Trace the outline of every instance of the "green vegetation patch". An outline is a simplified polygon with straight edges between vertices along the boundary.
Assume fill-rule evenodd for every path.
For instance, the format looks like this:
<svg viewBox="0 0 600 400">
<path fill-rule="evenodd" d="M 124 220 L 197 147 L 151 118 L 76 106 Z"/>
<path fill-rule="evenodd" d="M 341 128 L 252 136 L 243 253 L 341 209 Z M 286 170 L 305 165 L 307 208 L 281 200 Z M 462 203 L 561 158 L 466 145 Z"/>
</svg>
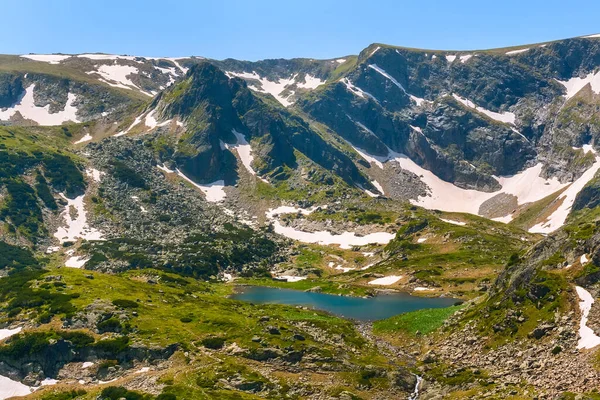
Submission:
<svg viewBox="0 0 600 400">
<path fill-rule="evenodd" d="M 432 309 L 425 309 L 402 314 L 384 320 L 376 321 L 373 326 L 374 332 L 379 333 L 405 332 L 414 335 L 418 332 L 422 334 L 426 335 L 440 328 L 447 319 L 464 306 L 458 305 L 452 307 Z"/>
</svg>

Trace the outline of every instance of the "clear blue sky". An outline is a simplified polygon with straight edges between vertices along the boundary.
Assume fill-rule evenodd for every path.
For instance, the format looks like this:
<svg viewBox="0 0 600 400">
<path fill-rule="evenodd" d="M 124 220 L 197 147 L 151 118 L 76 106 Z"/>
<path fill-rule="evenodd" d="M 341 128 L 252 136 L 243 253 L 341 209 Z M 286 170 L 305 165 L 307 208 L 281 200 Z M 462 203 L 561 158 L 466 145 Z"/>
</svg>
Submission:
<svg viewBox="0 0 600 400">
<path fill-rule="evenodd" d="M 480 49 L 538 42 L 600 32 L 600 1 L 558 0 L 385 0 L 341 1 L 319 0 L 214 0 L 4 0 L 1 8 L 0 53 L 9 54 L 62 52 L 66 53 L 99 52 L 148 56 L 175 56 L 198 55 L 220 59 L 229 57 L 249 60 L 298 57 L 329 58 L 357 53 L 372 42 L 379 42 L 412 47 L 436 49 Z"/>
</svg>

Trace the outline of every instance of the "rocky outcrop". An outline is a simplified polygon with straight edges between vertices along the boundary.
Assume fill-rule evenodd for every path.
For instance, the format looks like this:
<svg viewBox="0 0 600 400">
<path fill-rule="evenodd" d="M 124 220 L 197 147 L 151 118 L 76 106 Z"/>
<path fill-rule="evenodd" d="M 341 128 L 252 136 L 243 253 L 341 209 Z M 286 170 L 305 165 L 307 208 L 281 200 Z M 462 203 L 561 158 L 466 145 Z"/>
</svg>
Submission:
<svg viewBox="0 0 600 400">
<path fill-rule="evenodd" d="M 177 349 L 177 344 L 162 348 L 152 348 L 130 344 L 125 336 L 112 339 L 107 339 L 94 343 L 94 339 L 82 333 L 64 331 L 56 334 L 40 332 L 18 335 L 10 339 L 6 346 L 0 348 L 0 375 L 7 376 L 31 385 L 38 383 L 45 378 L 56 378 L 64 365 L 74 362 L 95 362 L 99 360 L 115 360 L 122 366 L 131 368 L 134 362 L 160 360 L 168 359 Z"/>
<path fill-rule="evenodd" d="M 235 144 L 237 140 L 233 133 L 234 129 L 253 143 L 254 167 L 259 174 L 268 176 L 276 180 L 286 176 L 278 174 L 284 169 L 297 169 L 298 162 L 295 150 L 301 153 L 312 163 L 339 176 L 348 183 L 371 187 L 371 183 L 361 174 L 355 164 L 342 152 L 325 140 L 304 121 L 273 102 L 263 99 L 252 93 L 243 79 L 229 78 L 220 70 L 207 62 L 192 67 L 183 81 L 157 98 L 151 107 L 155 107 L 164 119 L 176 117 L 185 122 L 186 132 L 174 146 L 172 157 L 180 168 L 198 181 L 206 183 L 225 178 L 226 183 L 236 181 L 235 160 L 229 151 L 223 148 L 223 143 Z"/>
</svg>

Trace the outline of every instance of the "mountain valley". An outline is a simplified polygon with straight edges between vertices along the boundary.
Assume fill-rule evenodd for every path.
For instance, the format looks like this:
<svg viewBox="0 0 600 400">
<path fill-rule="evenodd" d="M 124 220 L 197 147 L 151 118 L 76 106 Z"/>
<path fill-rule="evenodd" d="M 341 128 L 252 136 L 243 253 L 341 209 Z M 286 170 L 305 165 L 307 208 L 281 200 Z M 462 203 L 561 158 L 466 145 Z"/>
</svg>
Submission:
<svg viewBox="0 0 600 400">
<path fill-rule="evenodd" d="M 472 51 L 437 51 L 373 44 L 358 53 L 333 59 L 213 60 L 198 56 L 157 58 L 96 53 L 0 55 L 0 399 L 24 396 L 34 399 L 464 399 L 599 399 L 600 353 L 600 205 L 600 35 L 509 48 Z M 437 308 L 423 308 L 382 319 L 353 320 L 300 304 L 237 301 L 233 296 L 248 287 L 281 288 L 348 299 L 396 296 L 446 300 Z"/>
</svg>

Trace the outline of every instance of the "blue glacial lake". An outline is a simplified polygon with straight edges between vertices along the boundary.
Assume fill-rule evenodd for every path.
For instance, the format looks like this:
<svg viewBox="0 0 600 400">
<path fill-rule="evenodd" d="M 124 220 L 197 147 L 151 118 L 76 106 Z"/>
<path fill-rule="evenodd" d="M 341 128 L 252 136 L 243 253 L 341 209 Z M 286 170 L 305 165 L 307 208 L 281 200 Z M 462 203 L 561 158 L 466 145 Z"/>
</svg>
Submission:
<svg viewBox="0 0 600 400">
<path fill-rule="evenodd" d="M 298 291 L 296 290 L 254 286 L 244 286 L 239 288 L 237 293 L 232 296 L 233 299 L 240 300 L 256 304 L 277 304 L 301 306 L 322 310 L 341 317 L 361 321 L 374 321 L 388 318 L 395 315 L 421 309 L 450 307 L 458 301 L 452 298 L 432 298 L 418 297 L 403 293 L 380 294 L 372 298 L 362 298 Z"/>
</svg>

